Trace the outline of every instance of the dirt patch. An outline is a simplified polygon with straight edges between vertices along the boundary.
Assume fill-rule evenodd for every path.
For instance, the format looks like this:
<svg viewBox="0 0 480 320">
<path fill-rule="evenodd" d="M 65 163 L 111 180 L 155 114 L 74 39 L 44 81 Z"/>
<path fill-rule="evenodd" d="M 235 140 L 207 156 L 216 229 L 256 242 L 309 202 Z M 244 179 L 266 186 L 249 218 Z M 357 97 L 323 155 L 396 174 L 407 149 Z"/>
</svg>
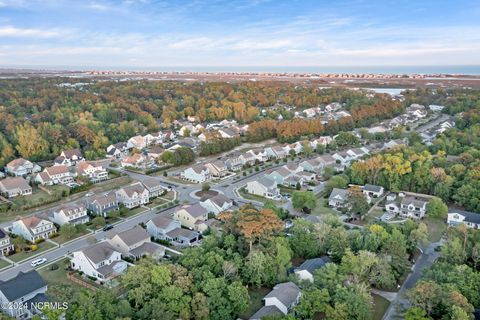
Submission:
<svg viewBox="0 0 480 320">
<path fill-rule="evenodd" d="M 198 198 L 207 197 L 212 197 L 218 195 L 218 191 L 213 190 L 205 191 L 200 190 L 196 192 L 195 191 L 195 196 L 200 197 Z"/>
</svg>

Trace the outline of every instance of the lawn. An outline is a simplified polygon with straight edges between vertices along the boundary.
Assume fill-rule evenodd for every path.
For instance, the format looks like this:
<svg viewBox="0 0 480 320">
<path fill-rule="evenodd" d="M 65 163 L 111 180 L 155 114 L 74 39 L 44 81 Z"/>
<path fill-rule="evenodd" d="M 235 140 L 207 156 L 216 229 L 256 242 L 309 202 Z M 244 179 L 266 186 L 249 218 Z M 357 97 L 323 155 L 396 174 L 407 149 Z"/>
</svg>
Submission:
<svg viewBox="0 0 480 320">
<path fill-rule="evenodd" d="M 2 259 L 0 259 L 0 270 L 6 267 L 11 266 L 9 265 L 11 264 L 6 261 Z"/>
<path fill-rule="evenodd" d="M 377 218 L 379 218 L 384 214 L 383 210 L 379 209 L 380 208 L 376 208 L 372 210 L 371 213 L 365 216 L 365 223 L 371 223 L 377 221 L 376 217 Z"/>
<path fill-rule="evenodd" d="M 143 207 L 138 207 L 127 211 L 126 214 L 125 214 L 120 217 L 125 218 L 131 217 L 141 212 L 144 212 L 149 210 Z"/>
<path fill-rule="evenodd" d="M 153 201 L 147 205 L 147 207 L 152 208 L 165 204 L 169 201 L 161 198 L 162 197 L 158 197 L 154 199 L 153 200 Z"/>
<path fill-rule="evenodd" d="M 252 200 L 264 203 L 268 201 L 273 203 L 276 205 L 281 205 L 285 203 L 285 201 L 277 201 L 269 199 L 259 196 L 247 193 L 245 191 L 239 190 L 238 189 L 238 193 L 244 198 L 248 200 Z"/>
<path fill-rule="evenodd" d="M 248 319 L 263 306 L 263 302 L 262 300 L 267 293 L 271 290 L 267 288 L 253 288 L 249 290 L 249 295 L 250 299 L 249 308 L 244 313 L 240 314 L 238 318 L 243 319 Z"/>
<path fill-rule="evenodd" d="M 129 176 L 122 176 L 120 177 L 119 177 L 100 182 L 94 185 L 92 191 L 99 192 L 103 192 L 115 189 L 117 189 L 133 181 L 132 180 Z"/>
<path fill-rule="evenodd" d="M 422 221 L 427 225 L 428 229 L 428 238 L 430 242 L 436 242 L 440 240 L 443 234 L 446 230 L 447 226 L 445 221 L 441 219 L 436 219 L 427 217 Z"/>
<path fill-rule="evenodd" d="M 68 238 L 68 240 L 60 231 L 60 235 L 51 240 L 59 244 L 62 244 L 66 242 L 74 240 L 76 238 L 78 238 L 91 232 L 87 230 L 84 232 L 78 233 L 73 236 L 72 238 Z"/>
<path fill-rule="evenodd" d="M 9 255 L 9 259 L 15 262 L 18 262 L 25 259 L 30 258 L 34 256 L 56 246 L 51 243 L 46 241 L 43 242 L 38 244 L 38 249 L 34 251 L 24 251 L 16 253 L 10 256 Z"/>
<path fill-rule="evenodd" d="M 159 198 L 161 198 L 169 200 L 173 200 L 174 198 L 174 192 L 172 191 L 167 192 L 165 195 L 164 195 Z"/>
<path fill-rule="evenodd" d="M 312 210 L 311 214 L 317 215 L 332 214 L 338 215 L 338 212 L 332 209 L 326 204 L 326 200 L 322 198 L 317 201 L 317 206 Z"/>
<path fill-rule="evenodd" d="M 376 320 L 380 320 L 384 317 L 383 316 L 391 303 L 386 299 L 378 295 L 374 294 L 372 294 L 374 306 L 373 307 L 373 319 Z"/>
</svg>

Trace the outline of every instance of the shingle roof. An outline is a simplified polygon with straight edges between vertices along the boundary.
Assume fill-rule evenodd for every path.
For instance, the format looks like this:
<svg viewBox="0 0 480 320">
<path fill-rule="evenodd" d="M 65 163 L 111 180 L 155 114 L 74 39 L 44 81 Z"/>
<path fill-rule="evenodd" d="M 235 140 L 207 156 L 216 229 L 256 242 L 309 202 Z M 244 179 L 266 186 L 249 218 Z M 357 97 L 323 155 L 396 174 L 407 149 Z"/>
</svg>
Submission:
<svg viewBox="0 0 480 320">
<path fill-rule="evenodd" d="M 316 270 L 322 268 L 327 263 L 331 261 L 330 257 L 325 256 L 325 257 L 310 259 L 306 260 L 297 268 L 294 270 L 306 270 L 312 274 Z"/>
<path fill-rule="evenodd" d="M 133 195 L 135 192 L 140 194 L 144 192 L 146 190 L 140 182 L 137 182 L 130 185 L 124 187 L 119 190 L 123 190 L 129 197 L 133 196 Z"/>
<path fill-rule="evenodd" d="M 71 150 L 67 150 L 63 151 L 63 155 L 68 159 L 70 159 L 74 156 L 76 156 L 80 158 L 82 158 L 82 155 L 79 149 L 69 149 Z"/>
<path fill-rule="evenodd" d="M 114 192 L 112 192 L 102 195 L 96 195 L 90 199 L 90 203 L 95 203 L 101 206 L 115 202 L 116 202 L 116 196 Z"/>
<path fill-rule="evenodd" d="M 0 230 L 0 239 L 3 239 L 8 237 L 8 236 L 1 228 Z"/>
<path fill-rule="evenodd" d="M 383 187 L 375 185 L 367 184 L 366 184 L 363 189 L 367 191 L 374 192 L 381 192 L 382 188 Z"/>
<path fill-rule="evenodd" d="M 188 212 L 192 217 L 197 218 L 206 214 L 207 214 L 207 210 L 198 203 L 195 203 L 197 204 L 187 206 L 183 206 L 176 210 L 178 211 L 183 209 L 184 210 Z"/>
<path fill-rule="evenodd" d="M 480 224 L 480 214 L 478 213 L 469 212 L 461 210 L 454 209 L 454 210 L 452 209 L 450 213 L 457 213 L 464 216 L 466 222 L 472 222 L 470 223 Z"/>
<path fill-rule="evenodd" d="M 274 305 L 270 305 L 268 306 L 264 306 L 260 309 L 253 315 L 250 318 L 250 320 L 259 320 L 266 316 L 276 316 L 276 315 L 280 316 L 284 315 L 283 312 Z"/>
<path fill-rule="evenodd" d="M 151 178 L 147 178 L 143 180 L 142 181 L 143 185 L 148 189 L 151 189 L 159 186 L 161 187 L 160 181 L 156 180 L 158 179 Z"/>
<path fill-rule="evenodd" d="M 0 280 L 0 290 L 10 302 L 20 298 L 43 287 L 47 286 L 47 284 L 44 280 L 38 273 L 35 269 L 26 273 L 22 272 L 18 273 L 16 277 L 9 280 L 5 281 Z"/>
<path fill-rule="evenodd" d="M 152 219 L 151 220 L 154 225 L 158 228 L 164 229 L 168 227 L 168 226 L 176 220 L 166 217 L 162 216 L 159 215 Z"/>
<path fill-rule="evenodd" d="M 291 282 L 287 282 L 285 283 L 277 284 L 270 293 L 268 293 L 264 298 L 270 298 L 275 297 L 287 307 L 290 307 L 296 300 L 300 292 L 299 287 L 295 283 Z"/>
<path fill-rule="evenodd" d="M 23 158 L 18 158 L 9 162 L 6 166 L 11 168 L 16 169 L 20 166 L 22 166 L 31 161 L 29 161 Z"/>
<path fill-rule="evenodd" d="M 167 233 L 168 236 L 172 238 L 181 237 L 192 239 L 198 237 L 199 233 L 188 229 L 181 228 L 177 228 Z"/>
<path fill-rule="evenodd" d="M 53 166 L 45 168 L 45 172 L 50 176 L 59 174 L 68 173 L 69 171 L 68 167 L 65 165 L 60 165 L 56 166 Z"/>
<path fill-rule="evenodd" d="M 27 181 L 24 178 L 20 177 L 9 177 L 0 181 L 1 185 L 2 184 L 6 190 L 17 189 L 17 188 L 22 189 L 29 189 L 31 188 Z"/>
<path fill-rule="evenodd" d="M 96 244 L 95 244 L 87 248 L 82 251 L 84 255 L 88 257 L 92 262 L 96 264 L 100 262 L 105 260 L 111 256 L 113 252 L 117 252 L 116 251 L 108 242 L 101 242 Z"/>
<path fill-rule="evenodd" d="M 346 200 L 348 196 L 348 191 L 344 189 L 334 188 L 331 193 L 329 197 L 329 199 L 335 199 L 338 197 L 339 197 L 344 200 Z"/>
<path fill-rule="evenodd" d="M 135 244 L 146 239 L 149 239 L 150 237 L 146 230 L 141 227 L 140 225 L 135 226 L 135 227 L 125 231 L 119 233 L 115 233 L 113 232 L 107 236 L 109 239 L 113 239 L 116 235 L 117 236 L 128 246 Z"/>
</svg>

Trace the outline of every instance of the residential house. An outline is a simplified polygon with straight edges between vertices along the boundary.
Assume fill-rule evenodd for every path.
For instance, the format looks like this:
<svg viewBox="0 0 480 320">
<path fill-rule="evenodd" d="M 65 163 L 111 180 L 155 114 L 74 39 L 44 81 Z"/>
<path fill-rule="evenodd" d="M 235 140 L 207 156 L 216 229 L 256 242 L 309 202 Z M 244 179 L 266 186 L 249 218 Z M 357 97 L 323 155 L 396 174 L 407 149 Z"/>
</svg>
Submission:
<svg viewBox="0 0 480 320">
<path fill-rule="evenodd" d="M 69 149 L 71 150 L 66 150 L 61 153 L 54 161 L 54 166 L 60 165 L 64 165 L 68 167 L 72 166 L 76 166 L 79 162 L 85 161 L 85 159 L 79 149 Z"/>
<path fill-rule="evenodd" d="M 293 143 L 289 145 L 288 144 L 289 153 L 291 149 L 292 150 L 294 151 L 296 155 L 300 154 L 303 150 L 303 146 L 302 143 L 297 141 L 298 142 Z"/>
<path fill-rule="evenodd" d="M 211 180 L 211 174 L 208 168 L 204 165 L 195 165 L 191 167 L 186 169 L 182 172 L 181 173 L 181 178 L 195 183 L 201 183 L 206 182 Z"/>
<path fill-rule="evenodd" d="M 385 143 L 383 147 L 383 149 L 392 149 L 399 146 L 406 146 L 407 144 L 404 140 L 400 139 L 394 139 L 396 140 L 391 140 Z"/>
<path fill-rule="evenodd" d="M 238 171 L 242 169 L 243 162 L 242 161 L 239 154 L 231 154 L 227 156 L 224 161 L 229 171 Z"/>
<path fill-rule="evenodd" d="M 32 195 L 32 188 L 26 180 L 22 177 L 8 177 L 0 181 L 0 193 L 7 198 L 11 198 L 19 196 Z"/>
<path fill-rule="evenodd" d="M 5 256 L 9 254 L 10 252 L 14 250 L 14 246 L 9 236 L 4 230 L 0 229 L 0 256 Z"/>
<path fill-rule="evenodd" d="M 156 258 L 159 258 L 163 256 L 165 252 L 165 248 L 162 246 L 152 242 L 149 233 L 139 225 L 138 225 L 130 229 L 117 234 L 113 232 L 107 236 L 107 242 L 125 257 L 130 257 L 134 259 L 138 259 L 146 255 L 149 255 Z"/>
<path fill-rule="evenodd" d="M 106 169 L 102 166 L 100 162 L 96 161 L 85 161 L 77 164 L 76 170 L 77 174 L 86 178 L 87 178 L 93 183 L 99 182 L 108 179 L 108 173 Z"/>
<path fill-rule="evenodd" d="M 333 154 L 332 156 L 335 160 L 339 162 L 339 163 L 342 167 L 346 167 L 350 165 L 350 162 L 355 158 L 345 151 L 341 151 L 343 152 L 338 152 Z"/>
<path fill-rule="evenodd" d="M 292 172 L 288 170 L 285 166 L 276 169 L 266 174 L 265 177 L 266 177 L 276 182 L 277 184 L 284 185 L 286 184 L 285 180 L 292 175 Z"/>
<path fill-rule="evenodd" d="M 5 172 L 12 175 L 17 176 L 23 176 L 41 171 L 41 167 L 36 164 L 29 161 L 23 158 L 18 158 L 13 160 L 6 164 L 5 168 Z"/>
<path fill-rule="evenodd" d="M 441 112 L 445 107 L 440 105 L 430 105 L 428 106 L 430 110 L 435 111 Z"/>
<path fill-rule="evenodd" d="M 167 239 L 171 239 L 170 241 L 176 242 L 177 243 L 181 245 L 191 245 L 195 243 L 202 238 L 199 232 L 187 229 L 181 228 L 177 228 L 170 231 L 166 234 Z"/>
<path fill-rule="evenodd" d="M 222 194 L 218 194 L 212 197 L 203 197 L 200 201 L 200 205 L 205 208 L 208 212 L 208 213 L 212 213 L 216 215 L 227 210 L 233 206 L 233 201 Z"/>
<path fill-rule="evenodd" d="M 355 148 L 347 150 L 347 152 L 352 158 L 353 159 L 358 159 L 364 156 L 369 154 L 370 152 L 367 148 L 363 147 L 359 148 Z"/>
<path fill-rule="evenodd" d="M 338 208 L 343 207 L 346 203 L 348 199 L 348 190 L 344 189 L 334 188 L 331 193 L 329 197 L 329 201 L 328 202 L 330 207 Z"/>
<path fill-rule="evenodd" d="M 43 172 L 39 173 L 34 177 L 34 181 L 43 185 L 66 184 L 70 183 L 74 181 L 74 177 L 75 175 L 70 172 L 69 168 L 65 165 L 55 165 L 57 166 L 48 167 L 43 170 Z"/>
<path fill-rule="evenodd" d="M 476 229 L 480 229 L 480 214 L 456 209 L 452 209 L 448 214 L 447 223 L 450 226 L 456 226 L 462 224 L 469 228 Z"/>
<path fill-rule="evenodd" d="M 266 152 L 270 160 L 271 159 L 282 159 L 288 156 L 288 152 L 287 149 L 282 146 L 275 146 L 273 147 L 269 147 L 265 149 Z"/>
<path fill-rule="evenodd" d="M 149 203 L 150 200 L 149 195 L 149 191 L 143 186 L 141 182 L 137 182 L 130 185 L 123 187 L 116 191 L 117 202 L 123 204 L 127 208 L 131 209 L 145 204 Z"/>
<path fill-rule="evenodd" d="M 57 231 L 56 227 L 54 226 L 53 222 L 40 218 L 36 216 L 31 216 L 22 218 L 13 222 L 11 232 L 16 235 L 20 236 L 34 244 L 37 240 L 44 240 L 48 239 L 51 235 L 56 233 Z"/>
<path fill-rule="evenodd" d="M 400 192 L 395 199 L 387 202 L 385 206 L 387 213 L 398 214 L 402 217 L 406 218 L 419 219 L 423 218 L 426 213 L 426 208 L 428 203 L 430 199 L 430 196 L 422 196 L 414 194 L 408 194 Z"/>
<path fill-rule="evenodd" d="M 228 173 L 228 169 L 226 165 L 223 161 L 219 160 L 215 160 L 215 161 L 205 164 L 205 167 L 207 167 L 212 176 L 222 178 L 220 177 L 225 177 Z"/>
<path fill-rule="evenodd" d="M 146 224 L 149 235 L 155 239 L 172 241 L 174 240 L 167 235 L 170 231 L 181 228 L 181 225 L 179 221 L 161 215 L 157 215 L 157 216 L 147 222 Z"/>
<path fill-rule="evenodd" d="M 147 157 L 151 158 L 152 159 L 156 159 L 160 157 L 163 154 L 164 150 L 162 147 L 158 146 L 154 146 L 148 150 L 147 153 Z"/>
<path fill-rule="evenodd" d="M 198 203 L 192 205 L 185 205 L 178 208 L 176 210 L 174 213 L 174 219 L 180 221 L 181 225 L 196 231 L 203 232 L 209 228 L 203 224 L 208 218 L 208 211 L 202 206 Z"/>
<path fill-rule="evenodd" d="M 311 172 L 320 173 L 323 168 L 321 162 L 316 159 L 307 159 L 309 160 L 305 160 L 299 164 L 303 169 L 303 170 L 307 172 Z"/>
<path fill-rule="evenodd" d="M 134 148 L 138 150 L 140 150 L 146 147 L 147 145 L 145 140 L 143 136 L 139 135 L 132 137 L 127 141 L 127 148 L 130 149 Z"/>
<path fill-rule="evenodd" d="M 312 141 L 311 144 L 312 149 L 316 150 L 317 149 L 319 145 L 321 145 L 325 146 L 331 143 L 333 139 L 331 136 L 322 136 Z"/>
<path fill-rule="evenodd" d="M 108 159 L 109 158 L 119 159 L 128 156 L 129 150 L 127 143 L 123 142 L 118 142 L 107 147 L 106 151 L 107 151 L 106 155 Z"/>
<path fill-rule="evenodd" d="M 86 275 L 104 281 L 109 280 L 123 273 L 127 268 L 127 263 L 121 259 L 121 252 L 116 249 L 107 241 L 104 241 L 88 247 L 82 250 L 73 252 L 73 257 L 70 262 L 71 268 L 82 272 Z"/>
<path fill-rule="evenodd" d="M 268 160 L 268 156 L 266 151 L 262 149 L 253 149 L 248 151 L 247 150 L 246 154 L 251 154 L 255 159 L 255 161 L 257 161 L 261 163 L 265 162 Z"/>
<path fill-rule="evenodd" d="M 247 166 L 252 166 L 254 165 L 256 161 L 256 157 L 251 153 L 243 153 L 245 154 L 241 154 L 240 157 L 239 157 L 242 164 L 242 165 Z"/>
<path fill-rule="evenodd" d="M 65 224 L 70 224 L 74 225 L 83 224 L 87 223 L 89 220 L 89 216 L 87 215 L 87 211 L 86 207 L 82 204 L 78 203 L 72 203 L 68 204 L 65 204 L 53 210 L 51 220 L 55 223 L 61 226 Z"/>
<path fill-rule="evenodd" d="M 143 180 L 142 179 L 142 183 L 147 190 L 148 190 L 150 200 L 151 199 L 157 197 L 161 195 L 165 192 L 165 188 L 161 185 L 160 181 L 154 178 L 147 178 Z"/>
<path fill-rule="evenodd" d="M 121 164 L 122 168 L 128 167 L 141 168 L 145 168 L 150 164 L 152 163 L 152 159 L 150 159 L 146 156 L 140 153 L 136 153 L 134 154 L 126 157 L 122 159 Z"/>
<path fill-rule="evenodd" d="M 266 177 L 261 178 L 253 181 L 247 182 L 246 188 L 246 192 L 252 194 L 267 198 L 276 200 L 280 199 L 280 192 L 275 181 Z"/>
<path fill-rule="evenodd" d="M 8 280 L 0 280 L 0 311 L 11 317 L 18 319 L 31 319 L 34 315 L 42 316 L 42 311 L 39 305 L 43 303 L 47 303 L 49 300 L 46 295 L 48 285 L 35 269 L 27 272 L 19 272 L 15 277 Z M 1 315 L 0 313 L 0 318 L 4 318 Z"/>
<path fill-rule="evenodd" d="M 300 280 L 312 282 L 313 284 L 314 278 L 313 278 L 315 271 L 316 271 L 324 267 L 327 263 L 331 262 L 331 259 L 327 256 L 323 257 L 305 260 L 300 266 L 294 269 L 294 273 L 297 275 Z"/>
<path fill-rule="evenodd" d="M 384 188 L 381 186 L 366 184 L 366 185 L 362 187 L 362 191 L 364 195 L 365 195 L 369 198 L 377 198 L 381 197 L 384 193 Z"/>
<path fill-rule="evenodd" d="M 265 305 L 253 315 L 250 319 L 253 320 L 260 320 L 267 316 L 286 315 L 299 303 L 301 295 L 301 290 L 295 283 L 291 282 L 287 282 L 285 283 L 281 283 L 274 286 L 273 290 L 266 295 L 263 300 Z"/>
<path fill-rule="evenodd" d="M 119 209 L 117 200 L 115 192 L 110 192 L 105 194 L 92 196 L 87 198 L 87 209 L 91 211 L 93 214 L 105 217 L 108 217 L 109 213 L 115 211 Z"/>
<path fill-rule="evenodd" d="M 221 137 L 225 139 L 230 139 L 240 137 L 239 130 L 235 130 L 235 127 L 230 127 L 228 128 L 220 128 L 218 131 Z"/>
</svg>

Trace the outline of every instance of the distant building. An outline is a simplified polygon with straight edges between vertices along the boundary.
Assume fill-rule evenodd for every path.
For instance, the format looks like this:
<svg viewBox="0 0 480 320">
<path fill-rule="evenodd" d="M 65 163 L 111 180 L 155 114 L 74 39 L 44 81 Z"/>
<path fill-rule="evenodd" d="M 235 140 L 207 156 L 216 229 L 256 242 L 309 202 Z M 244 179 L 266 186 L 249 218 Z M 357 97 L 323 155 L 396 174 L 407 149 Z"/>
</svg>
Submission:
<svg viewBox="0 0 480 320">
<path fill-rule="evenodd" d="M 205 197 L 200 200 L 200 205 L 206 209 L 209 213 L 212 213 L 216 215 L 227 210 L 233 206 L 233 201 L 222 194 L 219 194 L 212 197 Z"/>
<path fill-rule="evenodd" d="M 253 315 L 250 319 L 253 320 L 260 320 L 264 317 L 269 316 L 279 316 L 286 315 L 299 303 L 301 295 L 301 291 L 299 287 L 292 282 L 288 282 L 282 283 L 276 285 L 271 292 L 266 295 L 263 300 L 265 305 Z"/>
<path fill-rule="evenodd" d="M 17 176 L 23 176 L 27 175 L 41 171 L 41 167 L 23 158 L 18 158 L 9 162 L 5 167 L 5 172 L 12 175 Z"/>
<path fill-rule="evenodd" d="M 85 159 L 79 149 L 69 149 L 71 150 L 66 150 L 61 153 L 54 161 L 54 166 L 59 165 L 64 165 L 68 167 L 71 166 L 75 166 L 80 162 L 85 161 Z"/>
<path fill-rule="evenodd" d="M 9 236 L 4 230 L 0 229 L 0 256 L 4 256 L 9 254 L 10 252 L 14 250 L 14 246 L 11 242 L 11 240 Z"/>
<path fill-rule="evenodd" d="M 306 281 L 313 282 L 314 280 L 313 278 L 315 271 L 324 267 L 327 263 L 331 262 L 331 260 L 328 256 L 324 256 L 324 257 L 305 260 L 300 266 L 294 269 L 294 273 L 297 275 L 300 280 L 304 280 Z"/>
<path fill-rule="evenodd" d="M 348 190 L 344 189 L 334 188 L 330 194 L 328 202 L 329 206 L 336 208 L 340 208 L 344 206 L 347 202 L 348 198 Z"/>
<path fill-rule="evenodd" d="M 19 196 L 32 195 L 32 188 L 26 180 L 22 177 L 8 177 L 0 181 L 0 191 L 2 195 L 8 198 L 11 198 Z"/>
<path fill-rule="evenodd" d="M 164 247 L 151 242 L 150 236 L 145 229 L 138 225 L 130 229 L 116 234 L 113 232 L 107 236 L 107 241 L 125 257 L 130 257 L 134 259 L 138 259 L 146 255 L 151 256 L 155 258 L 159 258 L 163 256 L 165 251 Z"/>
</svg>

